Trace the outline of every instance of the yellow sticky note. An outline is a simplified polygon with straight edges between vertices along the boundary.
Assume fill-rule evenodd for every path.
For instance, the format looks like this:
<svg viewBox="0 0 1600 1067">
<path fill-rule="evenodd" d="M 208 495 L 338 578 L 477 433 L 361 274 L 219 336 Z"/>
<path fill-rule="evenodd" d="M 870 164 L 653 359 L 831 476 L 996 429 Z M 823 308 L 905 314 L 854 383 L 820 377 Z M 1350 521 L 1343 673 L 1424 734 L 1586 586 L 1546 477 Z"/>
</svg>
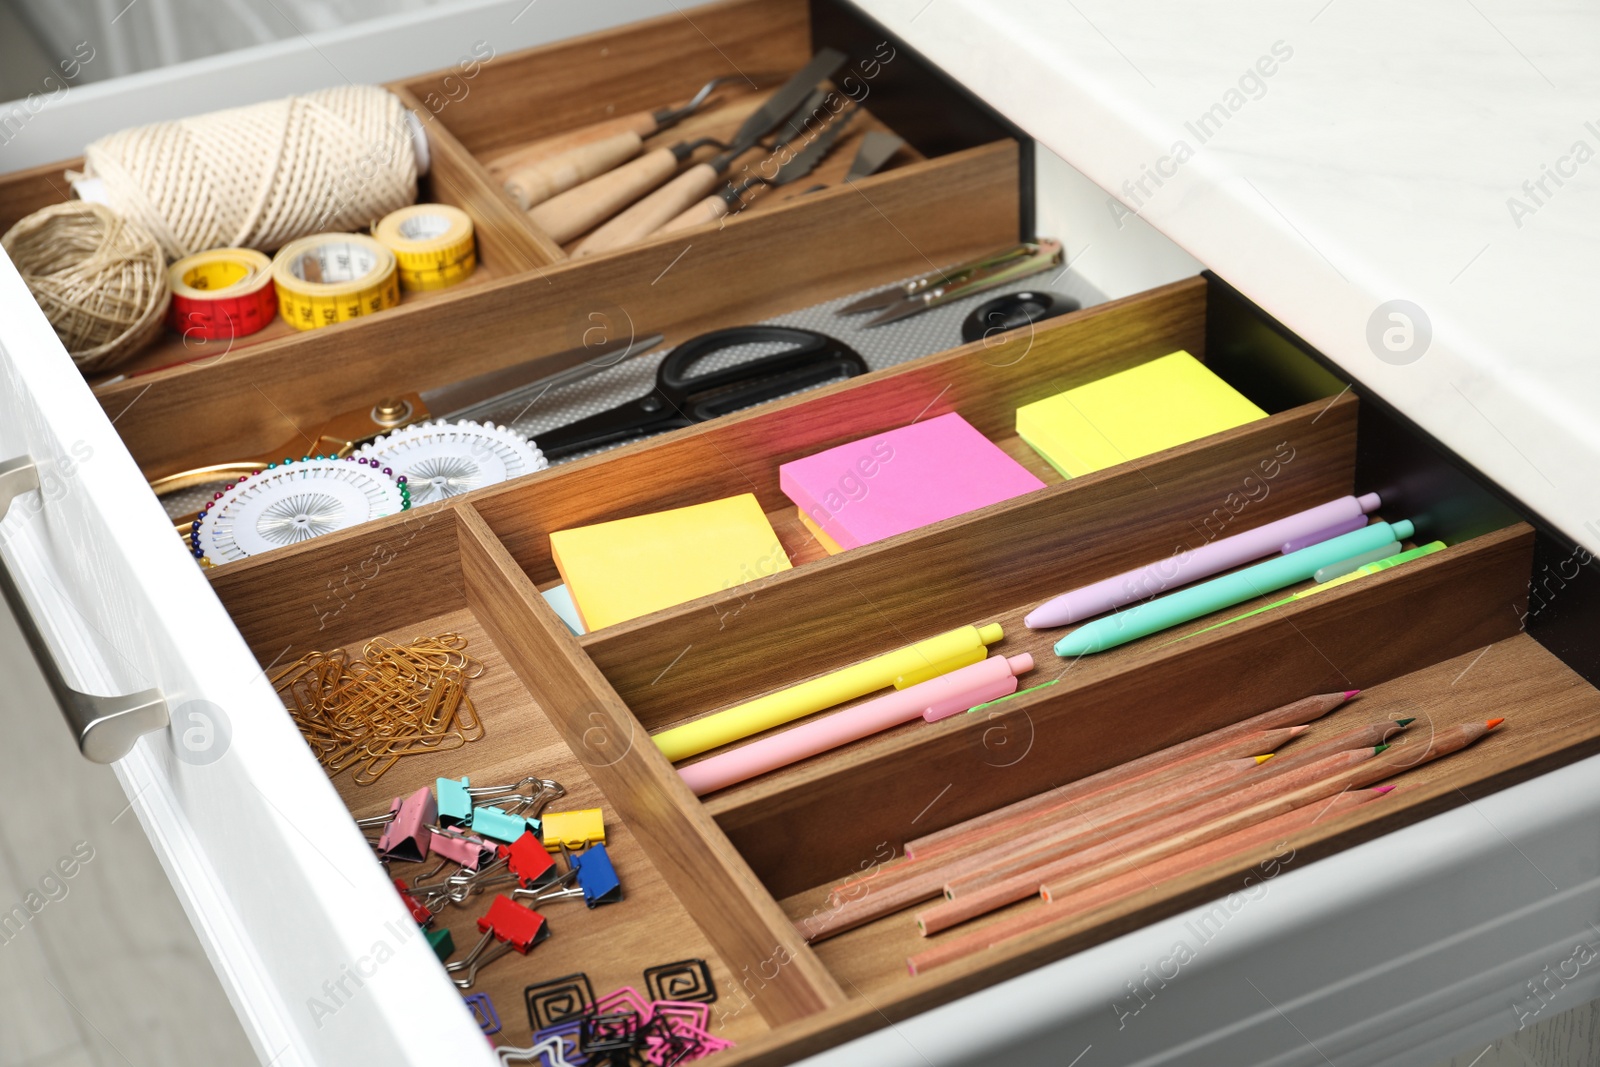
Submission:
<svg viewBox="0 0 1600 1067">
<path fill-rule="evenodd" d="M 1065 477 L 1076 477 L 1268 416 L 1186 351 L 1179 351 L 1017 409 L 1016 432 Z"/>
<path fill-rule="evenodd" d="M 552 556 L 588 632 L 738 586 L 792 566 L 756 498 L 751 493 L 701 504 L 551 533 Z"/>
</svg>

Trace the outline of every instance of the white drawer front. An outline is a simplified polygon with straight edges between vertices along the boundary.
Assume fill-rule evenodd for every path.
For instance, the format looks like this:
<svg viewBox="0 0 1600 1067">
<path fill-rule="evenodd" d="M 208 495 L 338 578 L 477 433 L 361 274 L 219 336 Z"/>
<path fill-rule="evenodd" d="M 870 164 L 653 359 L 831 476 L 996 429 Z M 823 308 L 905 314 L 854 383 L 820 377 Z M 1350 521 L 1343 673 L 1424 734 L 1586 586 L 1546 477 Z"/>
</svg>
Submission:
<svg viewBox="0 0 1600 1067">
<path fill-rule="evenodd" d="M 41 490 L 18 496 L 0 530 L 0 549 L 70 686 L 99 695 L 159 688 L 173 712 L 173 727 L 145 735 L 115 768 L 265 1063 L 492 1064 L 487 1044 L 288 717 L 267 679 L 140 477 L 139 472 L 7 258 L 0 254 L 0 461 L 30 455 L 41 473 Z"/>
</svg>

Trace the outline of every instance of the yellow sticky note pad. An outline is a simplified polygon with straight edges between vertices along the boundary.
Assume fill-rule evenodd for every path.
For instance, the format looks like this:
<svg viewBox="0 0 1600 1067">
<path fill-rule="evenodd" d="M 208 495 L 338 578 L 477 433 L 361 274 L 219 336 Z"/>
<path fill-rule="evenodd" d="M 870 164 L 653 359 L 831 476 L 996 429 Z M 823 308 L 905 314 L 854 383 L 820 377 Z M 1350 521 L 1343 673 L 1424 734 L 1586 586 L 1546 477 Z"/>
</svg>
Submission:
<svg viewBox="0 0 1600 1067">
<path fill-rule="evenodd" d="M 1268 416 L 1186 351 L 1179 351 L 1017 409 L 1017 434 L 1063 475 L 1070 479 Z"/>
<path fill-rule="evenodd" d="M 792 566 L 755 496 L 750 493 L 701 504 L 551 533 L 552 556 L 588 632 L 704 596 L 726 590 Z"/>
</svg>

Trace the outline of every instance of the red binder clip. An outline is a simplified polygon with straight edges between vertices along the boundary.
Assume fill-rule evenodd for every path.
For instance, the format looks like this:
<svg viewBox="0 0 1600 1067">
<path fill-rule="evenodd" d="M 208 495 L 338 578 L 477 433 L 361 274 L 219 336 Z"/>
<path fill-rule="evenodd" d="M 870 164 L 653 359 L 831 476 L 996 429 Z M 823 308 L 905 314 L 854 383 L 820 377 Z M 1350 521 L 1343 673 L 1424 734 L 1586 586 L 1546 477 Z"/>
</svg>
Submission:
<svg viewBox="0 0 1600 1067">
<path fill-rule="evenodd" d="M 431 921 L 434 914 L 415 897 L 404 880 L 396 878 L 393 883 L 412 917 L 417 923 L 425 925 Z"/>
<path fill-rule="evenodd" d="M 452 974 L 465 971 L 465 977 L 455 977 L 454 981 L 458 988 L 467 989 L 474 984 L 477 970 L 514 950 L 524 955 L 550 935 L 544 916 L 539 913 L 520 906 L 504 895 L 497 895 L 486 914 L 476 922 L 483 935 L 465 959 L 446 965 L 446 970 Z"/>
</svg>

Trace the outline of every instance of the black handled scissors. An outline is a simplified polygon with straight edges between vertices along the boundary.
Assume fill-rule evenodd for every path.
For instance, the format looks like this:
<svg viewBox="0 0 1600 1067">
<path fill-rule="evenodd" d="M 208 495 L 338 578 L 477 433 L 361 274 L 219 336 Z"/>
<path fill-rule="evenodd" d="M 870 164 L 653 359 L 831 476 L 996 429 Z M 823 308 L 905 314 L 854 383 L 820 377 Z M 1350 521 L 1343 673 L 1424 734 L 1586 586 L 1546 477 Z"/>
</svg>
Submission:
<svg viewBox="0 0 1600 1067">
<path fill-rule="evenodd" d="M 860 355 L 844 343 L 815 331 L 775 326 L 745 326 L 708 332 L 677 346 L 658 366 L 656 386 L 650 393 L 584 419 L 535 435 L 538 448 L 552 459 L 699 423 L 807 388 L 866 373 L 869 369 Z M 783 351 L 740 363 L 727 369 L 689 376 L 697 362 L 735 346 L 757 343 L 781 343 L 790 346 Z"/>
</svg>

